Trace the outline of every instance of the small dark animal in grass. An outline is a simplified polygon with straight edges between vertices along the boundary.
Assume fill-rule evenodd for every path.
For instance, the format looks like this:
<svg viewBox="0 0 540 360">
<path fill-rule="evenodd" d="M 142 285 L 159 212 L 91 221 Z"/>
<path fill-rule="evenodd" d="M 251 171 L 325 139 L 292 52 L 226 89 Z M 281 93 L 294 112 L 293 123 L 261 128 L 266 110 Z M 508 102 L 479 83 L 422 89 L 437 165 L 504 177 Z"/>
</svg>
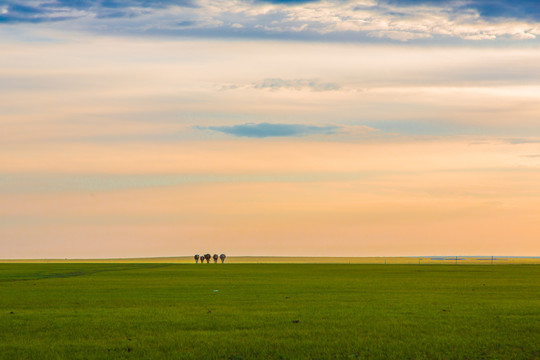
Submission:
<svg viewBox="0 0 540 360">
<path fill-rule="evenodd" d="M 222 263 L 224 263 L 226 256 L 225 254 L 221 254 L 220 257 Z"/>
<path fill-rule="evenodd" d="M 211 255 L 209 254 L 205 254 L 204 256 L 207 262 L 208 264 L 211 258 Z"/>
<path fill-rule="evenodd" d="M 299 323 L 301 321 L 297 320 L 294 320 L 291 322 L 295 323 Z"/>
<path fill-rule="evenodd" d="M 213 257 L 214 263 L 217 263 L 218 259 L 218 255 L 216 254 L 214 254 Z"/>
<path fill-rule="evenodd" d="M 198 263 L 199 257 L 199 256 L 197 253 L 194 257 L 194 258 L 196 262 L 197 263 Z"/>
<path fill-rule="evenodd" d="M 205 255 L 200 255 L 200 260 L 201 264 L 204 263 L 205 257 Z"/>
</svg>

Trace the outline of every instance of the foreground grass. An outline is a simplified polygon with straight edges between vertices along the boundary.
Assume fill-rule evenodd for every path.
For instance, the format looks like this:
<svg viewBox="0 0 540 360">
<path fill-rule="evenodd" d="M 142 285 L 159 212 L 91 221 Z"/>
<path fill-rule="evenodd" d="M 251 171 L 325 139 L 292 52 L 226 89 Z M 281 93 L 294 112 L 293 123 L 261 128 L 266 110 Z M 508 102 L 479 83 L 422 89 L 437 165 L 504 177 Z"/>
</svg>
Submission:
<svg viewBox="0 0 540 360">
<path fill-rule="evenodd" d="M 0 264 L 0 359 L 264 359 L 273 358 L 296 359 L 540 359 L 540 266 L 528 265 L 502 266 L 280 264 L 191 264 Z"/>
</svg>

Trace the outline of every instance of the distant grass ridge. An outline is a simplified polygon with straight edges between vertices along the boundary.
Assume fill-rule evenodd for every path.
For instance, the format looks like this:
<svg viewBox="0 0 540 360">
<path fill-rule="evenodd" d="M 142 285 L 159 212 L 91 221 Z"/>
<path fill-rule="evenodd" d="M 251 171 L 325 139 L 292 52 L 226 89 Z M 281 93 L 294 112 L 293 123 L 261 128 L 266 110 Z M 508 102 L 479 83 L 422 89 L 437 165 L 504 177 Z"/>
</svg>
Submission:
<svg viewBox="0 0 540 360">
<path fill-rule="evenodd" d="M 0 272 L 0 282 L 17 281 L 22 281 L 39 280 L 57 278 L 64 278 L 82 276 L 94 274 L 102 272 L 119 271 L 124 271 L 136 269 L 148 269 L 166 266 L 170 264 L 114 264 L 111 266 L 105 266 L 101 265 L 93 266 L 89 264 L 83 267 L 84 271 L 73 271 L 71 266 L 64 267 L 60 266 L 55 266 L 54 268 L 55 272 L 50 272 L 45 269 L 38 272 L 31 272 L 25 271 L 29 267 L 22 264 L 13 264 L 13 268 L 10 272 L 6 271 Z"/>
<path fill-rule="evenodd" d="M 396 257 L 313 257 L 291 256 L 228 256 L 225 263 L 311 263 L 316 264 L 320 263 L 335 264 L 443 264 L 454 263 L 472 265 L 472 264 L 481 265 L 491 264 L 496 265 L 521 264 L 540 264 L 540 257 L 521 257 L 497 256 L 492 259 L 491 256 L 456 256 L 448 256 Z M 5 260 L 0 259 L 0 263 L 195 263 L 193 256 L 179 256 L 177 257 L 122 258 L 100 259 L 19 259 Z"/>
<path fill-rule="evenodd" d="M 0 359 L 540 359 L 540 266 L 530 265 L 500 266 L 446 265 L 276 264 L 82 264 L 0 264 Z"/>
</svg>

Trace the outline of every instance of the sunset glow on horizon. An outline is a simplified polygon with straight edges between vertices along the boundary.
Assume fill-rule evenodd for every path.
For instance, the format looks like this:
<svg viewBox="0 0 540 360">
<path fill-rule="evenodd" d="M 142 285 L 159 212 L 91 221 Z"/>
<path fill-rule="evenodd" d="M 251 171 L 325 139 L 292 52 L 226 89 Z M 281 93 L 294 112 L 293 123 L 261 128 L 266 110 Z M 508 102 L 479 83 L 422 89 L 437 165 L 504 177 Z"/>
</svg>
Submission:
<svg viewBox="0 0 540 360">
<path fill-rule="evenodd" d="M 88 6 L 66 0 L 8 2 L 0 7 L 0 65 L 0 259 L 35 258 L 94 258 L 180 256 L 209 251 L 233 255 L 340 256 L 490 255 L 540 256 L 540 8 L 536 2 L 485 1 L 453 2 L 393 0 L 383 1 L 165 1 L 150 5 L 140 0 L 101 2 Z"/>
</svg>

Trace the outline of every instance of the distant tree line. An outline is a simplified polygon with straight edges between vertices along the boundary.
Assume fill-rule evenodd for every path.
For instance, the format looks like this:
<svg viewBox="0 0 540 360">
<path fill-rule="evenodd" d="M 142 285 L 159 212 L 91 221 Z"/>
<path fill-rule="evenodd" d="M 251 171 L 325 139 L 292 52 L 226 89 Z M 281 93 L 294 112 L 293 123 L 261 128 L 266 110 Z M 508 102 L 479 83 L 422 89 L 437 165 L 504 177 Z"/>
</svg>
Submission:
<svg viewBox="0 0 540 360">
<path fill-rule="evenodd" d="M 223 263 L 224 263 L 226 256 L 225 254 L 222 254 L 218 256 L 219 255 L 215 254 L 212 256 L 209 254 L 200 255 L 196 254 L 194 257 L 194 258 L 197 264 L 200 260 L 201 263 L 204 263 L 205 259 L 208 264 L 213 257 L 214 263 L 217 263 L 218 259 L 220 259 L 222 264 Z"/>
</svg>

